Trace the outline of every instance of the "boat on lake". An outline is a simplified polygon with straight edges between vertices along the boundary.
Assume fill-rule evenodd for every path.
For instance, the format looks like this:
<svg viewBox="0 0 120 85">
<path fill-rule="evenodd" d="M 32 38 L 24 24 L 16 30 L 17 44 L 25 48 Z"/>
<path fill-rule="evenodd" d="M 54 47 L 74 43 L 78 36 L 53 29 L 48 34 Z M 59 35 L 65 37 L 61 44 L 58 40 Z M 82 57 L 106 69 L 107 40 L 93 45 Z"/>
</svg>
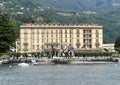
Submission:
<svg viewBox="0 0 120 85">
<path fill-rule="evenodd" d="M 19 63 L 18 66 L 23 67 L 28 67 L 30 65 L 26 63 Z"/>
<path fill-rule="evenodd" d="M 32 65 L 38 65 L 38 63 L 37 63 L 35 58 L 32 58 L 31 61 Z"/>
</svg>

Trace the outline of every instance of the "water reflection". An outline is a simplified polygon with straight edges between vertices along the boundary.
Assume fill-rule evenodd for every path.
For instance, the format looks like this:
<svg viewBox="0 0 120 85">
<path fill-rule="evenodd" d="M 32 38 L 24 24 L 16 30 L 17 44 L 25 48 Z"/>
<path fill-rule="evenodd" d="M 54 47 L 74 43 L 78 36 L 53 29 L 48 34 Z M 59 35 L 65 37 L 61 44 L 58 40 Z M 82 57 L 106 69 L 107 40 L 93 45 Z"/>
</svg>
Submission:
<svg viewBox="0 0 120 85">
<path fill-rule="evenodd" d="M 10 65 L 1 65 L 0 68 L 0 85 L 120 85 L 120 68 L 120 64 L 102 64 L 98 65 L 48 65 L 30 66 L 25 68 L 17 66 L 18 65 L 11 65 L 11 67 L 8 66 Z"/>
</svg>

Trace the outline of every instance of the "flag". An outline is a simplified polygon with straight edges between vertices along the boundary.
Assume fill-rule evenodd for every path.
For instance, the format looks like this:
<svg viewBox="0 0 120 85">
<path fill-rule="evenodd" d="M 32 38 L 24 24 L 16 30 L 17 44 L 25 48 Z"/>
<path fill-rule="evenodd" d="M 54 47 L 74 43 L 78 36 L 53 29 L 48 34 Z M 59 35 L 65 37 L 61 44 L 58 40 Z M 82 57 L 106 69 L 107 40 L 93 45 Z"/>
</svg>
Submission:
<svg viewBox="0 0 120 85">
<path fill-rule="evenodd" d="M 9 46 L 9 50 L 12 50 L 12 46 Z"/>
<path fill-rule="evenodd" d="M 61 45 L 61 48 L 65 50 L 68 49 L 68 45 L 64 43 Z"/>
<path fill-rule="evenodd" d="M 57 51 L 61 50 L 60 49 L 60 47 L 56 47 L 58 46 L 54 47 L 53 48 Z"/>
<path fill-rule="evenodd" d="M 68 45 L 66 44 L 64 48 L 65 50 L 68 49 Z"/>
<path fill-rule="evenodd" d="M 15 48 L 13 46 L 9 46 L 9 50 L 11 51 L 15 51 Z"/>
<path fill-rule="evenodd" d="M 9 50 L 10 48 L 11 52 L 14 48 L 15 47 L 9 46 Z"/>
<path fill-rule="evenodd" d="M 35 49 L 36 52 L 40 50 L 39 49 L 37 46 Z"/>
<path fill-rule="evenodd" d="M 67 48 L 71 51 L 73 51 L 75 49 L 71 46 L 70 46 Z"/>
<path fill-rule="evenodd" d="M 67 50 L 69 46 L 66 44 L 66 48 Z"/>
</svg>

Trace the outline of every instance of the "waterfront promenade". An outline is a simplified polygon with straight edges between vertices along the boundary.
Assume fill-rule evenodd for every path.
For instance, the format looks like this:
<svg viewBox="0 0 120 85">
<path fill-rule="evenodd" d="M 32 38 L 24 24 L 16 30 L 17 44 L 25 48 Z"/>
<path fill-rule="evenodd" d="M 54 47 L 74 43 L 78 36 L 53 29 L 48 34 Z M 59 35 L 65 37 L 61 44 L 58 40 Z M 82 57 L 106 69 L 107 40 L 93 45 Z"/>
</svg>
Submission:
<svg viewBox="0 0 120 85">
<path fill-rule="evenodd" d="M 102 63 L 108 63 L 115 62 L 119 62 L 120 59 L 118 58 L 104 57 L 96 57 L 98 58 L 94 57 L 67 57 L 69 58 L 63 57 L 55 57 L 51 58 L 45 57 L 40 58 L 36 57 L 37 58 L 33 58 L 35 59 L 37 63 L 42 65 L 45 64 L 93 64 L 97 63 L 95 64 Z M 33 63 L 31 61 L 32 57 L 23 58 L 25 57 L 21 58 L 14 58 L 10 57 L 12 58 L 1 58 L 0 60 L 0 64 L 4 64 L 17 63 L 25 62 L 26 63 Z"/>
</svg>

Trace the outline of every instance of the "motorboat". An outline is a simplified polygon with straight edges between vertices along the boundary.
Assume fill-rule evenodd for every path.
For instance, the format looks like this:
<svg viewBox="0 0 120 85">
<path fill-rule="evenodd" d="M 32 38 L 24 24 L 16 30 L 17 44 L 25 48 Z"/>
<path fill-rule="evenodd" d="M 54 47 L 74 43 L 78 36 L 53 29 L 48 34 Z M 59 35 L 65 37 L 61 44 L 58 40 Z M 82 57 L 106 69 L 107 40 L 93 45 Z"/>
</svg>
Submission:
<svg viewBox="0 0 120 85">
<path fill-rule="evenodd" d="M 37 63 L 35 58 L 32 58 L 31 61 L 32 65 L 38 65 L 38 63 Z"/>
<path fill-rule="evenodd" d="M 18 66 L 24 67 L 28 67 L 30 65 L 26 63 L 19 63 Z"/>
<path fill-rule="evenodd" d="M 2 62 L 4 61 L 0 60 L 0 64 L 2 64 Z"/>
</svg>

